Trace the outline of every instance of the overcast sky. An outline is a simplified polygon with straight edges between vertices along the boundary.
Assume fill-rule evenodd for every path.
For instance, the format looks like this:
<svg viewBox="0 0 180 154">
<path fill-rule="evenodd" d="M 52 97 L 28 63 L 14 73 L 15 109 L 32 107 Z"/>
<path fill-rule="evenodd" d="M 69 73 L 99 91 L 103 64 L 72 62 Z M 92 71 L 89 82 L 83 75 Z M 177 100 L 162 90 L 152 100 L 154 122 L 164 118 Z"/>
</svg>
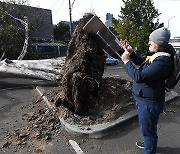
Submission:
<svg viewBox="0 0 180 154">
<path fill-rule="evenodd" d="M 72 10 L 72 19 L 73 21 L 78 20 L 81 18 L 84 13 L 91 12 L 95 12 L 101 19 L 104 22 L 106 18 L 106 13 L 111 13 L 117 20 L 119 13 L 120 15 L 120 8 L 123 4 L 121 0 L 76 0 L 71 0 L 71 4 L 74 1 L 74 4 Z M 180 0 L 154 0 L 154 5 L 161 15 L 159 16 L 160 22 L 164 22 L 166 28 L 167 27 L 169 22 L 169 28 L 171 32 L 171 37 L 173 37 L 180 36 Z M 56 24 L 62 20 L 69 21 L 69 0 L 29 0 L 30 5 L 33 6 L 52 10 L 52 13 L 53 23 Z"/>
</svg>

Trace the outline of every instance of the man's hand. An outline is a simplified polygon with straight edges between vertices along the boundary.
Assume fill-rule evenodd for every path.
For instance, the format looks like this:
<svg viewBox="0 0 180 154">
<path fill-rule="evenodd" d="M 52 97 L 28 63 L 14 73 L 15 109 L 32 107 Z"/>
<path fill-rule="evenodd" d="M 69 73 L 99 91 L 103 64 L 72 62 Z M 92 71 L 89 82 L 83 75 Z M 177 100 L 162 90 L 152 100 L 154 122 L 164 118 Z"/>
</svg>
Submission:
<svg viewBox="0 0 180 154">
<path fill-rule="evenodd" d="M 120 39 L 120 45 L 125 51 L 129 52 L 130 55 L 133 51 L 132 47 L 130 46 L 128 41 L 126 40 L 124 40 Z"/>
<path fill-rule="evenodd" d="M 122 54 L 121 59 L 125 65 L 130 59 L 130 54 L 127 50 Z"/>
</svg>

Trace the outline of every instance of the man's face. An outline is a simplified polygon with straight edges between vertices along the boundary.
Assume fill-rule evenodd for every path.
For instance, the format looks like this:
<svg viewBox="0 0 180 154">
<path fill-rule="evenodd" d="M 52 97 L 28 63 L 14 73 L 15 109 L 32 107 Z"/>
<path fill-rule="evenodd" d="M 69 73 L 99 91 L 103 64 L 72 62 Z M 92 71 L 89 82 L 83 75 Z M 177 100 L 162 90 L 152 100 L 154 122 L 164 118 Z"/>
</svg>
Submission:
<svg viewBox="0 0 180 154">
<path fill-rule="evenodd" d="M 159 45 L 153 42 L 154 41 L 150 41 L 148 42 L 149 50 L 152 54 L 153 53 L 157 52 L 159 48 Z"/>
</svg>

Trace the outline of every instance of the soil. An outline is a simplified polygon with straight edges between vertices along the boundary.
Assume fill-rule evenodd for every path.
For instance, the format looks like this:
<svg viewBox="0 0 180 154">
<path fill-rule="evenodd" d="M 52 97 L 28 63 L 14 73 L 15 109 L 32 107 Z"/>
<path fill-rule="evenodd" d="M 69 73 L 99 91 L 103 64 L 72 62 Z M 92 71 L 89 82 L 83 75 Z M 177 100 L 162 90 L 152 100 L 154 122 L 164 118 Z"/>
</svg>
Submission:
<svg viewBox="0 0 180 154">
<path fill-rule="evenodd" d="M 92 14 L 88 14 L 78 21 L 75 29 L 68 45 L 67 54 L 65 64 L 63 70 L 64 70 L 63 75 L 60 82 L 60 88 L 56 98 L 56 105 L 61 104 L 61 103 L 65 104 L 78 115 L 86 115 L 89 110 L 89 106 L 96 103 L 95 99 L 98 95 L 99 88 L 101 87 L 102 82 L 102 78 L 104 70 L 105 60 L 104 52 L 100 49 L 98 47 L 93 39 L 93 35 L 86 33 L 83 29 L 84 25 L 94 16 Z"/>
<path fill-rule="evenodd" d="M 77 115 L 74 111 L 69 110 L 66 106 L 62 104 L 55 108 L 59 111 L 59 116 L 63 117 L 65 120 L 71 124 L 76 124 L 87 125 L 98 124 L 107 122 L 112 121 L 118 118 L 128 112 L 136 109 L 132 96 L 131 91 L 131 89 L 132 85 L 130 81 L 124 79 L 107 77 L 102 79 L 102 85 L 98 92 L 98 96 L 95 98 L 94 103 L 91 103 L 90 107 L 89 105 L 89 110 L 86 114 L 86 116 Z M 45 95 L 52 104 L 54 103 L 54 99 L 56 96 L 58 92 L 59 87 L 44 87 L 45 91 L 44 95 Z"/>
</svg>

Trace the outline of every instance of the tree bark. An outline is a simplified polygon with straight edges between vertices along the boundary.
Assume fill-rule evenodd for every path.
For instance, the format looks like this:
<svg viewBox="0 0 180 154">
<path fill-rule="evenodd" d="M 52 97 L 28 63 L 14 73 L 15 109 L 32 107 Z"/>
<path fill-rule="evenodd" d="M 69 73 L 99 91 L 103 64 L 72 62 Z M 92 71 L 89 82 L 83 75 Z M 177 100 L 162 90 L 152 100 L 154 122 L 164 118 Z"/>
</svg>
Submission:
<svg viewBox="0 0 180 154">
<path fill-rule="evenodd" d="M 3 77 L 11 76 L 12 77 L 19 77 L 32 78 L 43 79 L 47 80 L 56 81 L 60 79 L 62 75 L 63 71 L 62 69 L 64 65 L 65 61 L 65 57 L 60 57 L 62 58 L 53 59 L 35 60 L 10 60 L 6 59 L 0 62 L 0 76 Z"/>
</svg>

